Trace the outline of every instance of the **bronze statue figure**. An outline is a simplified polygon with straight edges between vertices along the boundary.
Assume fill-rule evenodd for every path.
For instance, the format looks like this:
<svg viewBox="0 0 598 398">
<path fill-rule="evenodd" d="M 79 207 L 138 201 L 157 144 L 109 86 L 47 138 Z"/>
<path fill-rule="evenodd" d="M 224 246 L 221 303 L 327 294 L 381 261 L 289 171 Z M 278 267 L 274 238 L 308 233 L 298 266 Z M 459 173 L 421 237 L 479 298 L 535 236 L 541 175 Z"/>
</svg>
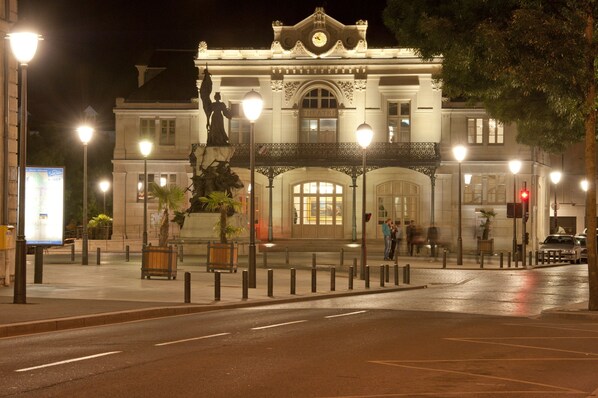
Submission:
<svg viewBox="0 0 598 398">
<path fill-rule="evenodd" d="M 211 101 L 210 97 L 212 90 L 212 84 L 211 75 L 206 67 L 204 71 L 204 78 L 200 86 L 200 95 L 205 113 L 207 118 L 207 124 L 206 126 L 208 134 L 207 141 L 207 146 L 228 146 L 229 144 L 228 136 L 224 127 L 224 117 L 230 118 L 231 114 L 230 110 L 221 100 L 220 92 L 216 92 L 214 96 L 215 102 Z"/>
</svg>

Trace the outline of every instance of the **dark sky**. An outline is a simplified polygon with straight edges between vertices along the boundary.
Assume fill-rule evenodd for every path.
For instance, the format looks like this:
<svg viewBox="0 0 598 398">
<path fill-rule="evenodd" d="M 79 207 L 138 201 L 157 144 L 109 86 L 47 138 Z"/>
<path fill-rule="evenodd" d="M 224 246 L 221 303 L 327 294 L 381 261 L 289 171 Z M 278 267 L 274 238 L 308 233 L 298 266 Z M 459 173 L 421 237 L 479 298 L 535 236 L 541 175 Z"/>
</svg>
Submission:
<svg viewBox="0 0 598 398">
<path fill-rule="evenodd" d="M 98 111 L 105 124 L 110 125 L 113 119 L 112 110 L 116 96 L 126 96 L 136 83 L 135 62 L 148 50 L 159 48 L 195 49 L 200 41 L 206 41 L 209 47 L 240 47 L 269 48 L 273 37 L 271 22 L 279 19 L 287 25 L 293 25 L 312 14 L 317 6 L 324 6 L 327 14 L 345 24 L 354 24 L 359 18 L 368 20 L 368 43 L 370 47 L 397 45 L 383 24 L 381 14 L 386 4 L 385 0 L 290 1 L 176 0 L 164 1 L 148 0 L 20 0 L 20 18 L 36 28 L 44 38 L 34 59 L 29 67 L 30 112 L 35 123 L 51 120 L 65 126 L 77 124 L 83 109 L 90 105 Z"/>
</svg>

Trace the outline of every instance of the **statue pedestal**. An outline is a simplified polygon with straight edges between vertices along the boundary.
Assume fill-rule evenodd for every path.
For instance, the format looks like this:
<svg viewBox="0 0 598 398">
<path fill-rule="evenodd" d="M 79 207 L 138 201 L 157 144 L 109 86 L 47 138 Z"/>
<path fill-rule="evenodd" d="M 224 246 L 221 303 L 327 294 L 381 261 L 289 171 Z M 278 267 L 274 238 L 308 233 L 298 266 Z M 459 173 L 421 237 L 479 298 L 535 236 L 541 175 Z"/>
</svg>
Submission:
<svg viewBox="0 0 598 398">
<path fill-rule="evenodd" d="M 214 228 L 216 224 L 220 219 L 220 213 L 191 213 L 186 219 L 183 227 L 180 233 L 180 237 L 183 242 L 183 253 L 186 255 L 202 255 L 207 254 L 207 241 L 219 242 L 219 237 L 218 233 Z M 229 224 L 237 226 L 243 226 L 246 228 L 240 236 L 243 237 L 248 237 L 246 230 L 247 226 L 243 224 L 242 215 L 236 214 L 229 218 Z M 235 240 L 233 237 L 229 242 Z"/>
</svg>

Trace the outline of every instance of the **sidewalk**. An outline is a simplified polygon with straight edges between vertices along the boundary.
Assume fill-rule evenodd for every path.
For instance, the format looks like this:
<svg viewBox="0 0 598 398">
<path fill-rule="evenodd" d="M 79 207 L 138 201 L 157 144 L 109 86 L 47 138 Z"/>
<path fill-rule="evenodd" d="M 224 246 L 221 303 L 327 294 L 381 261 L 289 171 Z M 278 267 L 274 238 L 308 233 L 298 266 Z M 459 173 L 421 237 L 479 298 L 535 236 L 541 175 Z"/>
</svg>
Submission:
<svg viewBox="0 0 598 398">
<path fill-rule="evenodd" d="M 176 281 L 157 277 L 150 279 L 140 279 L 140 256 L 132 254 L 128 263 L 123 252 L 102 254 L 101 265 L 96 265 L 96 255 L 90 252 L 89 265 L 82 266 L 78 255 L 72 263 L 70 255 L 63 252 L 50 250 L 44 257 L 43 284 L 33 284 L 34 256 L 28 256 L 27 285 L 27 304 L 13 304 L 14 287 L 0 287 L 0 338 L 25 334 L 67 329 L 229 308 L 238 308 L 352 295 L 373 294 L 403 290 L 425 288 L 428 282 L 411 277 L 411 284 L 404 284 L 405 265 L 409 264 L 411 269 L 442 269 L 442 260 L 432 261 L 425 257 L 400 257 L 399 262 L 399 284 L 395 286 L 394 263 L 370 258 L 370 287 L 366 288 L 358 270 L 353 282 L 353 289 L 349 291 L 349 266 L 353 264 L 354 253 L 344 255 L 344 263 L 341 267 L 339 253 L 316 253 L 316 293 L 312 293 L 312 267 L 313 255 L 309 253 L 293 253 L 287 266 L 285 253 L 268 253 L 266 266 L 273 271 L 273 297 L 268 297 L 266 270 L 262 253 L 258 256 L 256 273 L 257 287 L 248 291 L 248 299 L 242 299 L 242 271 L 247 263 L 246 256 L 239 259 L 240 268 L 238 273 L 221 273 L 220 301 L 215 301 L 215 278 L 213 273 L 206 272 L 203 257 L 187 257 L 179 264 Z M 469 270 L 481 268 L 473 258 L 465 258 L 463 267 L 447 262 L 447 277 L 452 269 Z M 189 304 L 184 303 L 185 292 L 184 275 L 187 271 L 191 275 L 191 299 Z M 389 279 L 380 287 L 380 265 L 389 264 Z M 296 294 L 290 295 L 290 267 L 296 268 Z M 500 270 L 499 262 L 495 259 L 485 262 L 483 270 Z M 583 304 L 575 309 L 574 314 L 584 313 Z M 515 270 L 504 263 L 503 270 Z M 570 313 L 569 309 L 559 309 L 560 313 Z M 332 266 L 335 271 L 334 283 L 331 275 Z"/>
</svg>

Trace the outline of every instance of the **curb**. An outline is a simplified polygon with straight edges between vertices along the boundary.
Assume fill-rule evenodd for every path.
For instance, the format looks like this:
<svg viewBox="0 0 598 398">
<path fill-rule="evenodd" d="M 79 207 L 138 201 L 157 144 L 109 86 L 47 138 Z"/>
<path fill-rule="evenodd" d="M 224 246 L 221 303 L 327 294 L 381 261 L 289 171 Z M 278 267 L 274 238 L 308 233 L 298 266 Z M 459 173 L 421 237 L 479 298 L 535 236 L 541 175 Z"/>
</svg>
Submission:
<svg viewBox="0 0 598 398">
<path fill-rule="evenodd" d="M 377 294 L 428 288 L 427 285 L 381 288 L 373 290 L 348 291 L 336 293 L 326 293 L 277 299 L 259 299 L 255 301 L 222 304 L 215 301 L 209 304 L 155 307 L 142 309 L 111 312 L 99 314 L 77 316 L 25 322 L 0 325 L 0 338 L 4 338 L 48 332 L 98 326 L 174 316 L 178 316 L 204 312 L 229 309 L 246 308 L 290 303 L 351 296 Z"/>
</svg>

